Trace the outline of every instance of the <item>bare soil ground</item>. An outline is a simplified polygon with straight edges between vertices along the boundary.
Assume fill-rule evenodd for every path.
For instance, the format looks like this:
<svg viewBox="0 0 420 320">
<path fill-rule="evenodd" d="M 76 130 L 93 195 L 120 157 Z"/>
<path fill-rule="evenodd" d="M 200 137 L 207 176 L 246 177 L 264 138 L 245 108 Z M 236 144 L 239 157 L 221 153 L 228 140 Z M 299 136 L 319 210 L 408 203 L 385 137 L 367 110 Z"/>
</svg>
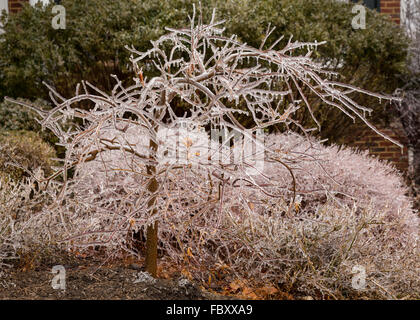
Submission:
<svg viewBox="0 0 420 320">
<path fill-rule="evenodd" d="M 82 259 L 62 257 L 61 261 L 56 262 L 44 261 L 36 266 L 28 269 L 26 261 L 20 261 L 13 268 L 0 272 L 0 300 L 33 300 L 37 299 L 47 300 L 51 299 L 68 300 L 100 300 L 104 299 L 111 300 L 115 299 L 132 300 L 216 300 L 235 299 L 231 297 L 208 292 L 203 288 L 180 275 L 171 279 L 146 279 L 141 267 L 137 264 L 125 265 L 121 263 L 101 266 L 101 262 L 93 259 Z M 52 285 L 52 280 L 57 275 L 52 273 L 52 267 L 59 264 L 64 265 L 66 272 L 66 290 L 54 289 Z"/>
<path fill-rule="evenodd" d="M 197 285 L 191 282 L 185 283 L 184 279 L 175 279 L 171 280 L 163 279 L 157 279 L 156 282 L 140 282 L 134 283 L 139 271 L 125 268 L 102 268 L 93 274 L 91 269 L 81 266 L 67 270 L 66 290 L 52 289 L 52 279 L 54 276 L 50 270 L 35 270 L 24 272 L 12 272 L 7 279 L 3 279 L 4 285 L 0 290 L 0 299 L 21 299 L 25 300 L 38 299 L 95 299 L 122 299 L 127 300 L 131 299 L 148 300 L 161 299 L 165 300 L 180 299 L 180 300 L 227 299 L 228 297 L 214 294 L 204 291 Z"/>
</svg>

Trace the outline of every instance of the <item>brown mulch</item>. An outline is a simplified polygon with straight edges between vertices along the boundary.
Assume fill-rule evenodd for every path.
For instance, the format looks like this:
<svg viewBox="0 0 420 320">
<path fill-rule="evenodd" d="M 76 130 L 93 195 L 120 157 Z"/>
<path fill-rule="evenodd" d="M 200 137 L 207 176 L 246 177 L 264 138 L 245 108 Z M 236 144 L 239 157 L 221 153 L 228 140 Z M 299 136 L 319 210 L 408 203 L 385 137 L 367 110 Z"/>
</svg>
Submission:
<svg viewBox="0 0 420 320">
<path fill-rule="evenodd" d="M 204 288 L 180 275 L 170 279 L 147 279 L 147 273 L 145 280 L 142 267 L 137 264 L 126 265 L 122 263 L 102 266 L 100 262 L 89 259 L 64 258 L 60 261 L 53 263 L 46 261 L 34 267 L 27 267 L 27 262 L 20 262 L 12 268 L 0 271 L 0 300 L 48 300 L 52 299 L 67 300 L 194 300 L 224 300 L 233 298 L 206 291 Z M 52 273 L 52 267 L 58 264 L 64 265 L 66 272 L 66 289 L 53 289 L 52 280 L 57 275 Z"/>
</svg>

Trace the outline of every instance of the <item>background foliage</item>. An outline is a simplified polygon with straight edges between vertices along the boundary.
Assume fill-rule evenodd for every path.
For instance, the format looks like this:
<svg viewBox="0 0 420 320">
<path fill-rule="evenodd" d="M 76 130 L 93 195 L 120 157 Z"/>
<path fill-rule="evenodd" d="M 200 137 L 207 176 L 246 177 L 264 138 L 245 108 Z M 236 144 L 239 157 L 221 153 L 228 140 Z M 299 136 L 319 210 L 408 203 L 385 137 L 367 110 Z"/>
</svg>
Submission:
<svg viewBox="0 0 420 320">
<path fill-rule="evenodd" d="M 45 142 L 37 132 L 21 130 L 19 131 L 0 131 L 0 176 L 13 179 L 14 180 L 22 180 L 22 178 L 27 177 L 29 172 L 33 172 L 40 167 L 46 175 L 51 174 L 54 163 L 52 159 L 56 156 L 54 148 Z"/>
<path fill-rule="evenodd" d="M 109 75 L 114 73 L 126 84 L 134 77 L 128 63 L 129 53 L 123 46 L 131 44 L 141 52 L 151 48 L 150 40 L 156 39 L 165 32 L 164 27 L 179 27 L 188 25 L 188 14 L 194 1 L 176 0 L 167 1 L 147 0 L 142 1 L 134 0 L 117 1 L 109 0 L 63 0 L 67 17 L 67 26 L 65 30 L 54 30 L 51 26 L 51 7 L 44 8 L 39 4 L 35 8 L 27 6 L 18 14 L 3 18 L 6 32 L 0 36 L 0 99 L 5 96 L 21 97 L 33 100 L 37 98 L 48 99 L 48 89 L 42 84 L 43 80 L 53 86 L 66 97 L 73 94 L 77 83 L 84 79 L 94 84 L 102 90 L 109 91 L 115 83 Z M 352 5 L 332 0 L 262 0 L 258 1 L 244 0 L 201 0 L 204 21 L 209 19 L 212 8 L 217 7 L 219 17 L 226 19 L 227 34 L 237 34 L 243 42 L 258 47 L 269 23 L 277 28 L 271 38 L 272 42 L 281 35 L 285 35 L 282 46 L 292 34 L 297 41 L 328 41 L 314 53 L 321 62 L 328 64 L 342 75 L 341 81 L 375 92 L 391 93 L 402 84 L 397 75 L 405 72 L 406 53 L 408 42 L 401 29 L 387 18 L 371 10 L 367 10 L 367 29 L 354 31 L 351 26 L 353 15 L 351 11 Z M 338 111 L 324 106 L 317 101 L 316 97 L 309 97 L 321 122 L 323 138 L 328 137 L 334 142 L 351 132 L 351 120 Z M 367 98 L 356 96 L 357 101 L 374 109 L 372 122 L 387 121 L 391 115 L 386 105 L 378 105 Z M 302 112 L 296 116 L 307 128 L 315 125 L 307 113 Z"/>
</svg>

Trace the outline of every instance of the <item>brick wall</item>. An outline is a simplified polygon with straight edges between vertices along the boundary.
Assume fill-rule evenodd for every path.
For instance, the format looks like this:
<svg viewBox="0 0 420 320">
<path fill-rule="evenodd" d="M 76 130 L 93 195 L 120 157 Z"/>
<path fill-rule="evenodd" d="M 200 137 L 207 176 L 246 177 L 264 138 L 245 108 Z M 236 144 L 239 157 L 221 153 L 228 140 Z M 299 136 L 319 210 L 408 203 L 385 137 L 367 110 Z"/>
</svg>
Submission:
<svg viewBox="0 0 420 320">
<path fill-rule="evenodd" d="M 400 22 L 400 11 L 401 7 L 400 4 L 401 0 L 381 0 L 380 3 L 380 12 L 389 15 L 392 19 L 394 21 L 399 24 Z"/>
<path fill-rule="evenodd" d="M 407 146 L 407 139 L 400 123 L 395 122 L 388 128 L 378 128 L 381 132 L 396 140 L 405 146 L 402 153 L 399 147 L 377 134 L 369 128 L 362 126 L 354 132 L 356 134 L 345 143 L 363 150 L 369 150 L 370 154 L 377 157 L 382 160 L 388 161 L 394 164 L 401 172 L 408 172 L 409 163 Z M 400 0 L 380 0 L 380 12 L 390 16 L 392 20 L 399 24 L 400 24 L 400 15 L 401 5 Z"/>
<path fill-rule="evenodd" d="M 14 13 L 18 12 L 21 8 L 23 4 L 23 3 L 27 3 L 30 1 L 28 0 L 10 0 L 8 1 L 9 5 L 9 13 Z"/>
<path fill-rule="evenodd" d="M 401 126 L 397 121 L 387 128 L 378 127 L 379 131 L 396 140 L 404 146 L 403 150 L 399 147 L 388 140 L 385 139 L 366 126 L 360 126 L 360 128 L 354 132 L 353 137 L 349 137 L 345 144 L 363 150 L 369 150 L 369 154 L 370 154 L 382 160 L 391 162 L 396 168 L 405 173 L 408 171 L 409 163 L 407 146 L 407 138 Z"/>
</svg>

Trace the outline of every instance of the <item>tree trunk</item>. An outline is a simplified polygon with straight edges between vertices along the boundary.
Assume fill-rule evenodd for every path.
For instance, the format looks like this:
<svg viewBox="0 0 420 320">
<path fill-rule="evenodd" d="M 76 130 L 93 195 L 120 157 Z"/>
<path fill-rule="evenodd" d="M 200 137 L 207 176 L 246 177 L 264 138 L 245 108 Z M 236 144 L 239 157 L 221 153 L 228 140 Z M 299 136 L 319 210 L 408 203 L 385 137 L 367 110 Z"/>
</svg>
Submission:
<svg viewBox="0 0 420 320">
<path fill-rule="evenodd" d="M 413 152 L 412 163 L 411 168 L 412 166 L 412 173 L 414 186 L 414 190 L 416 199 L 415 207 L 420 208 L 420 141 L 416 141 L 418 142 L 413 146 L 412 150 Z"/>
<path fill-rule="evenodd" d="M 158 234 L 158 223 L 156 220 L 155 223 L 147 226 L 146 241 L 146 248 L 145 269 L 148 273 L 154 277 L 158 276 L 157 275 L 157 256 Z M 148 185 L 148 190 L 152 195 L 156 192 L 158 188 L 158 184 L 157 180 L 155 176 L 156 172 L 156 166 L 154 164 L 146 166 L 148 175 L 150 175 L 150 181 Z M 156 202 L 156 195 L 153 195 L 148 204 L 149 215 L 151 216 L 156 214 L 157 210 L 154 206 Z M 152 138 L 149 143 L 151 154 L 151 159 L 153 162 L 156 158 L 156 154 L 158 146 Z"/>
<path fill-rule="evenodd" d="M 146 251 L 145 269 L 149 274 L 155 278 L 157 277 L 157 251 L 158 235 L 157 230 L 158 232 L 158 223 L 156 220 L 155 223 L 148 226 L 147 228 Z"/>
</svg>

